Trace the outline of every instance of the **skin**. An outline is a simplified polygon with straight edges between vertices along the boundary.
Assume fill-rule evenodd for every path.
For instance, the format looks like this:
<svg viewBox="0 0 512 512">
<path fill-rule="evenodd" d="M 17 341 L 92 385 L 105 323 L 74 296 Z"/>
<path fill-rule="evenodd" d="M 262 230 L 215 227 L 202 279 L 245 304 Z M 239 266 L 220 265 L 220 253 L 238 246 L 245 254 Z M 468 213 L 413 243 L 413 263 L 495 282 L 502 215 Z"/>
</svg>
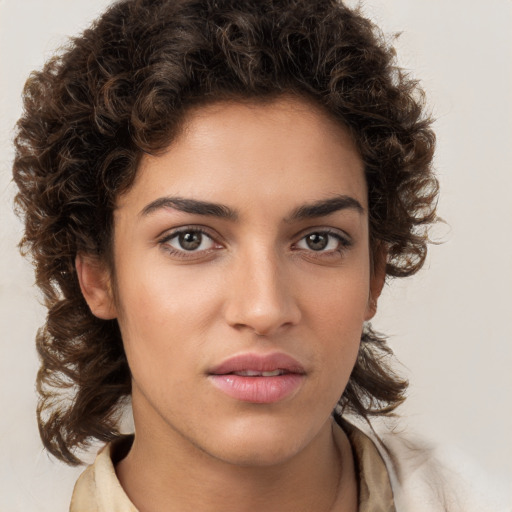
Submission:
<svg viewBox="0 0 512 512">
<path fill-rule="evenodd" d="M 182 132 L 160 156 L 143 156 L 134 186 L 119 199 L 115 215 L 114 255 L 115 285 L 104 265 L 82 254 L 76 260 L 83 292 L 94 314 L 102 318 L 118 318 L 133 381 L 132 401 L 136 434 L 132 449 L 115 469 L 123 487 L 140 512 L 179 510 L 351 511 L 357 509 L 357 488 L 351 451 L 345 435 L 332 424 L 331 413 L 347 383 L 357 355 L 363 322 L 373 316 L 384 278 L 383 272 L 371 272 L 366 187 L 362 160 L 346 129 L 305 100 L 283 97 L 268 103 L 223 102 L 190 111 Z M 282 352 L 295 358 L 306 370 L 298 389 L 278 403 L 261 404 L 237 400 L 218 390 L 209 380 L 209 370 L 232 356 L 248 352 L 259 354 Z M 228 218 L 181 211 L 160 198 L 170 196 L 226 205 L 233 215 Z M 341 197 L 355 200 L 335 211 L 304 218 L 296 215 L 301 207 Z M 202 240 L 198 249 L 186 251 L 175 231 L 183 228 Z M 308 245 L 307 235 L 317 234 L 328 243 L 324 248 Z"/>
</svg>

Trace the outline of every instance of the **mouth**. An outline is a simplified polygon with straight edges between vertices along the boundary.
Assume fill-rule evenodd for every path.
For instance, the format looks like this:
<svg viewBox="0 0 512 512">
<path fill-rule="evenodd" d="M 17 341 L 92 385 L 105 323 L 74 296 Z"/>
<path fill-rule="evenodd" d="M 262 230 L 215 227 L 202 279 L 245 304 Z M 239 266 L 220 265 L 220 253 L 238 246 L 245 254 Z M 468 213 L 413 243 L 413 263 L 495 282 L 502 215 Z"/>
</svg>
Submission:
<svg viewBox="0 0 512 512">
<path fill-rule="evenodd" d="M 289 373 L 291 373 L 286 370 L 280 369 L 269 371 L 265 371 L 245 370 L 229 373 L 229 375 L 235 375 L 245 377 L 273 377 Z"/>
<path fill-rule="evenodd" d="M 297 360 L 287 354 L 278 352 L 279 353 L 262 354 L 250 353 L 240 354 L 229 358 L 225 360 L 218 365 L 209 370 L 209 374 L 214 375 L 222 375 L 231 374 L 250 377 L 259 377 L 257 376 L 271 377 L 284 373 L 306 374 L 305 369 Z"/>
<path fill-rule="evenodd" d="M 282 353 L 269 354 L 271 355 L 243 354 L 228 359 L 209 371 L 208 376 L 213 386 L 229 397 L 236 400 L 261 404 L 278 402 L 296 393 L 305 379 L 306 373 L 303 366 L 292 357 Z"/>
</svg>

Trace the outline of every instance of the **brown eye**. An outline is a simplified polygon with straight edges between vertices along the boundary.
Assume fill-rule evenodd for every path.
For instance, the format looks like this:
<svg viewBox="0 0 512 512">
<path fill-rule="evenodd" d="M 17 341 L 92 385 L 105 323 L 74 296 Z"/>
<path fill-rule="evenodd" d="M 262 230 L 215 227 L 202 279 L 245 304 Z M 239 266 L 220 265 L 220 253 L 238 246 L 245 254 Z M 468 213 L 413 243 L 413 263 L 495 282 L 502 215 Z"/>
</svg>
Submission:
<svg viewBox="0 0 512 512">
<path fill-rule="evenodd" d="M 203 234 L 199 232 L 186 232 L 178 234 L 178 242 L 181 248 L 188 251 L 193 251 L 200 247 L 203 238 Z"/>
<path fill-rule="evenodd" d="M 327 247 L 329 240 L 329 235 L 320 233 L 313 233 L 306 236 L 305 239 L 307 245 L 311 250 L 318 251 L 325 249 Z"/>
<path fill-rule="evenodd" d="M 299 240 L 295 247 L 299 249 L 321 253 L 332 253 L 339 252 L 351 245 L 351 241 L 336 231 L 327 230 L 325 231 L 319 231 L 311 232 Z"/>
<path fill-rule="evenodd" d="M 169 247 L 174 251 L 183 253 L 188 252 L 197 252 L 206 251 L 214 248 L 215 244 L 210 236 L 200 230 L 189 229 L 177 232 L 176 232 L 162 240 L 162 244 Z"/>
</svg>

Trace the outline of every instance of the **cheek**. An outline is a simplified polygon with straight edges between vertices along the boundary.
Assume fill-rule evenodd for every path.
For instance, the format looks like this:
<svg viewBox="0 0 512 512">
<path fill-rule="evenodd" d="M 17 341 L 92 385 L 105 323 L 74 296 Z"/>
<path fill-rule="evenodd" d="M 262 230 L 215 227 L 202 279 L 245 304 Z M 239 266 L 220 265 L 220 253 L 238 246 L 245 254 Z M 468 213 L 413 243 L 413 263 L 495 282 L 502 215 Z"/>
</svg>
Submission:
<svg viewBox="0 0 512 512">
<path fill-rule="evenodd" d="M 357 264 L 339 271 L 330 273 L 318 273 L 313 276 L 307 276 L 303 282 L 301 295 L 302 309 L 320 329 L 322 325 L 326 328 L 334 330 L 339 329 L 343 331 L 348 329 L 359 328 L 363 324 L 368 307 L 369 295 L 369 272 L 365 265 Z"/>
<path fill-rule="evenodd" d="M 335 279 L 332 275 L 324 280 L 316 279 L 315 293 L 309 293 L 304 296 L 302 309 L 305 322 L 312 334 L 318 341 L 320 345 L 317 349 L 322 356 L 324 367 L 330 368 L 331 375 L 339 375 L 345 386 L 358 354 L 362 330 L 368 306 L 369 288 L 369 274 L 362 266 L 358 272 L 341 273 Z M 339 385 L 341 381 L 337 381 L 334 385 Z"/>
<path fill-rule="evenodd" d="M 177 329 L 183 324 L 192 328 L 203 313 L 207 314 L 217 299 L 216 289 L 220 286 L 215 281 L 215 273 L 202 271 L 196 268 L 180 266 L 174 267 L 161 258 L 151 259 L 143 265 L 132 265 L 126 264 L 121 270 L 123 274 L 118 281 L 123 283 L 119 292 L 124 319 L 128 325 L 141 324 L 137 327 L 155 330 L 173 325 Z M 217 281 L 222 282 L 218 276 Z"/>
<path fill-rule="evenodd" d="M 134 378 L 138 372 L 147 373 L 161 366 L 165 372 L 170 371 L 170 366 L 176 366 L 173 371 L 178 372 L 185 367 L 185 361 L 196 359 L 204 341 L 204 332 L 216 316 L 220 301 L 218 290 L 222 283 L 216 284 L 212 279 L 196 270 L 194 275 L 188 269 L 180 268 L 178 272 L 167 264 L 150 264 L 145 268 L 141 266 L 131 266 L 124 262 L 118 273 L 120 286 L 118 292 L 120 299 L 120 312 L 118 319 L 125 349 Z"/>
</svg>

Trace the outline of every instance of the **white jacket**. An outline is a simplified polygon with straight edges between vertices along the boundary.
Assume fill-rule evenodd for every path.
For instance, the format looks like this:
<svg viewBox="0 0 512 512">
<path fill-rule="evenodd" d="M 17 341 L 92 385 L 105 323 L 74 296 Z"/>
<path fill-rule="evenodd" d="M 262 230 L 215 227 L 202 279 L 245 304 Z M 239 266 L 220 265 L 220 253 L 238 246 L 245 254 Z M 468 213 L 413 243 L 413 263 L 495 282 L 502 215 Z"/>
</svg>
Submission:
<svg viewBox="0 0 512 512">
<path fill-rule="evenodd" d="M 433 447 L 422 441 L 388 429 L 380 429 L 376 432 L 358 423 L 357 427 L 365 433 L 373 441 L 386 465 L 392 488 L 397 512 L 512 512 L 512 482 L 507 486 L 493 481 L 462 454 L 442 447 Z"/>
</svg>

